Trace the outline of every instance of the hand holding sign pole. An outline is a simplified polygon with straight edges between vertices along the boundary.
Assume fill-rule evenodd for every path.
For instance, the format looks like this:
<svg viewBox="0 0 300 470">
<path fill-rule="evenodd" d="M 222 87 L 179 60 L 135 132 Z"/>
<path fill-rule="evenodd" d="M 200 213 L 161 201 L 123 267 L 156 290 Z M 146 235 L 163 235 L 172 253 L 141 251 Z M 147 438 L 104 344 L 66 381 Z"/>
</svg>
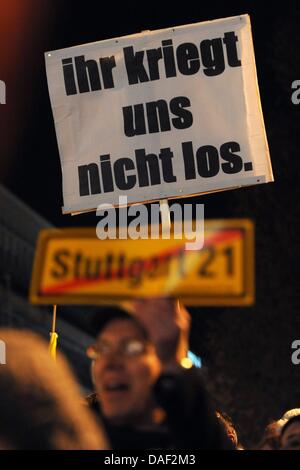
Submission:
<svg viewBox="0 0 300 470">
<path fill-rule="evenodd" d="M 149 299 L 138 299 L 133 302 L 130 309 L 133 316 L 137 318 L 138 322 L 143 325 L 156 349 L 157 353 L 164 368 L 168 368 L 180 363 L 183 359 L 187 357 L 189 340 L 190 322 L 190 316 L 186 309 L 177 300 L 166 298 L 151 298 Z"/>
</svg>

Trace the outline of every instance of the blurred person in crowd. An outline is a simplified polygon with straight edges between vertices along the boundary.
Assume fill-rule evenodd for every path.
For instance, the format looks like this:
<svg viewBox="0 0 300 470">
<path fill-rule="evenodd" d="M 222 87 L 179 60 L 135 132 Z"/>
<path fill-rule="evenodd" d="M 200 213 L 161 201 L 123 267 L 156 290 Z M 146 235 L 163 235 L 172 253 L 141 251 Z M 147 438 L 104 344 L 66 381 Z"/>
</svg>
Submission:
<svg viewBox="0 0 300 470">
<path fill-rule="evenodd" d="M 278 450 L 279 448 L 280 424 L 279 426 L 278 421 L 272 421 L 271 423 L 266 426 L 263 436 L 261 440 L 256 449 L 259 450 Z"/>
<path fill-rule="evenodd" d="M 262 439 L 257 448 L 257 449 L 262 450 L 278 450 L 281 446 L 281 437 L 282 430 L 286 423 L 292 418 L 300 415 L 300 408 L 295 408 L 286 411 L 279 420 L 275 420 L 270 423 L 266 428 Z"/>
<path fill-rule="evenodd" d="M 297 412 L 295 413 L 286 414 L 283 416 L 290 416 L 285 422 L 281 428 L 280 439 L 280 450 L 300 450 L 300 410 L 296 408 Z"/>
<path fill-rule="evenodd" d="M 130 312 L 115 306 L 105 308 L 95 316 L 92 328 L 96 339 L 95 344 L 88 348 L 88 355 L 92 360 L 92 377 L 96 392 L 88 400 L 91 407 L 103 418 L 113 449 L 178 449 L 183 448 L 214 449 L 233 448 L 222 426 L 209 406 L 200 373 L 194 368 L 187 369 L 181 366 L 187 364 L 186 358 L 188 347 L 190 320 L 188 312 L 177 302 L 167 299 L 146 299 L 133 302 Z"/>
<path fill-rule="evenodd" d="M 227 413 L 219 411 L 217 411 L 216 414 L 217 417 L 223 425 L 228 436 L 231 441 L 232 441 L 234 448 L 239 449 L 237 448 L 242 449 L 242 446 L 239 444 L 238 439 L 237 433 L 232 420 Z"/>
<path fill-rule="evenodd" d="M 6 364 L 0 365 L 0 450 L 29 449 L 41 450 L 102 449 L 108 448 L 107 439 L 95 419 L 87 408 L 80 406 L 81 397 L 73 375 L 64 358 L 59 354 L 55 363 L 49 355 L 47 343 L 37 335 L 25 330 L 5 329 L 0 329 L 0 337 L 6 347 Z"/>
<path fill-rule="evenodd" d="M 287 410 L 277 422 L 277 424 L 279 428 L 279 435 L 282 428 L 287 422 L 290 419 L 295 416 L 296 416 L 300 415 L 300 408 L 295 408 Z"/>
</svg>

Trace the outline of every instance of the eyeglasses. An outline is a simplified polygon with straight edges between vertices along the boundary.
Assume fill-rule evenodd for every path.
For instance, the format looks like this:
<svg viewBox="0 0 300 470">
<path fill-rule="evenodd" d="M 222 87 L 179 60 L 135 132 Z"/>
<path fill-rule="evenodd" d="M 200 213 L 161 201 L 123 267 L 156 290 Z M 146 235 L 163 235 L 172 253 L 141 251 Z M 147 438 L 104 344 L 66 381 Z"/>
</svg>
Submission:
<svg viewBox="0 0 300 470">
<path fill-rule="evenodd" d="M 95 360 L 102 357 L 106 357 L 113 352 L 116 352 L 120 355 L 128 357 L 132 357 L 141 355 L 145 353 L 147 349 L 147 342 L 135 339 L 132 339 L 121 342 L 117 346 L 105 341 L 99 342 L 96 344 L 92 345 L 87 348 L 87 355 L 90 359 Z"/>
</svg>

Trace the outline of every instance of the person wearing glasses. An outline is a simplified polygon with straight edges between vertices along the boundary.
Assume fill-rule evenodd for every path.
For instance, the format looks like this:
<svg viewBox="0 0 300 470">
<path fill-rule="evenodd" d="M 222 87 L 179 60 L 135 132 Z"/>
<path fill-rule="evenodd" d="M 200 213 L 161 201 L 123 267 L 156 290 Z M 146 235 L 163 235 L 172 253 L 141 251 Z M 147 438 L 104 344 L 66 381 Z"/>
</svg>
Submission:
<svg viewBox="0 0 300 470">
<path fill-rule="evenodd" d="M 129 449 L 232 448 L 230 442 L 209 405 L 199 372 L 195 370 L 187 358 L 190 317 L 186 309 L 171 299 L 147 299 L 134 301 L 129 312 L 118 307 L 108 307 L 97 313 L 92 322 L 92 327 L 96 341 L 87 350 L 88 357 L 92 360 L 91 370 L 95 393 L 88 398 L 89 405 L 102 419 L 113 449 Z"/>
</svg>

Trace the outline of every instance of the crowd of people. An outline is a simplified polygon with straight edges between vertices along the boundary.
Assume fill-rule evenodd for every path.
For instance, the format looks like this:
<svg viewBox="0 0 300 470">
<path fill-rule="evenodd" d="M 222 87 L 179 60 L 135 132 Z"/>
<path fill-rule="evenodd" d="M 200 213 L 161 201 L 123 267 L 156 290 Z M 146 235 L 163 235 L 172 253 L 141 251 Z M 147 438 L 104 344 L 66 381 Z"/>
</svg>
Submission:
<svg viewBox="0 0 300 470">
<path fill-rule="evenodd" d="M 60 353 L 55 361 L 50 357 L 47 345 L 43 339 L 31 332 L 12 329 L 0 329 L 0 338 L 5 342 L 7 350 L 7 363 L 0 366 L 0 449 L 91 449 L 188 449 L 243 450 L 243 446 L 239 441 L 238 434 L 230 418 L 223 412 L 212 407 L 200 370 L 194 367 L 187 359 L 190 317 L 186 309 L 177 302 L 167 299 L 146 299 L 136 301 L 125 309 L 118 306 L 107 307 L 96 314 L 90 327 L 95 341 L 86 351 L 91 361 L 91 373 L 95 392 L 83 400 L 70 367 Z M 269 424 L 261 441 L 256 448 L 262 450 L 289 449 L 300 449 L 300 408 L 286 412 L 280 419 Z"/>
</svg>

